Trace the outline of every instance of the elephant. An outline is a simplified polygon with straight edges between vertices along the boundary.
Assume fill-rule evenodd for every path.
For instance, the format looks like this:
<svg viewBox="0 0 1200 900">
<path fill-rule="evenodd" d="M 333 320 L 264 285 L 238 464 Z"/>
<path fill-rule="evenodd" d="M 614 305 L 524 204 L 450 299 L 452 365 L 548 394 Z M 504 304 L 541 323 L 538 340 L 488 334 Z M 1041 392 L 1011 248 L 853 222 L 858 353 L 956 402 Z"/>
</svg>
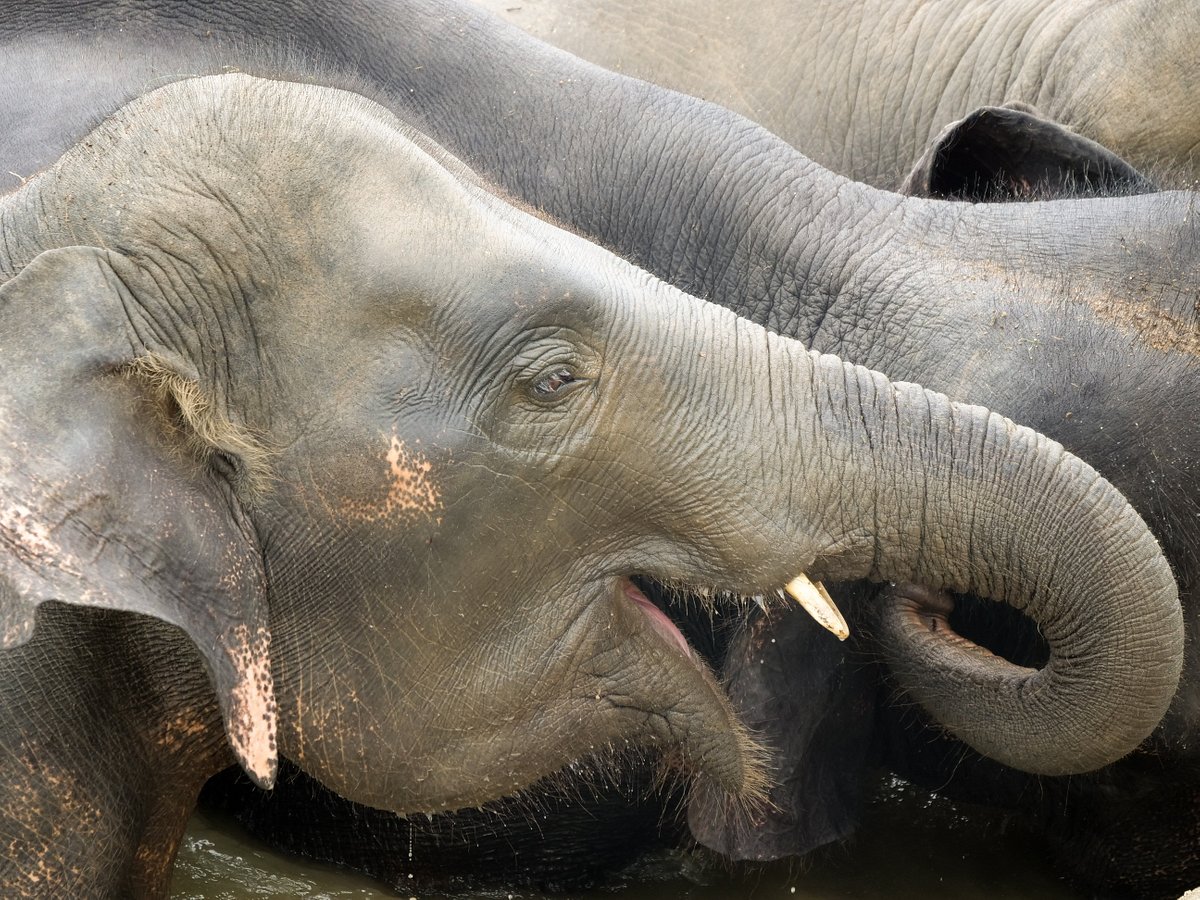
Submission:
<svg viewBox="0 0 1200 900">
<path fill-rule="evenodd" d="M 1088 777 L 1032 776 L 978 757 L 920 712 L 881 665 L 874 602 L 852 602 L 862 588 L 830 586 L 851 623 L 851 638 L 842 646 L 788 609 L 750 620 L 712 653 L 740 717 L 757 731 L 780 778 L 754 828 L 719 830 L 723 818 L 696 802 L 692 823 L 706 841 L 736 859 L 799 856 L 852 834 L 874 766 L 889 768 L 942 793 L 1024 811 L 1057 851 L 1063 872 L 1111 890 L 1170 897 L 1200 882 L 1197 736 L 1200 732 L 1199 498 L 1194 477 L 1200 437 L 1180 412 L 1200 401 L 1193 297 L 1197 293 L 1195 194 L 1171 192 L 1083 202 L 968 206 L 901 197 L 838 178 L 764 130 L 724 109 L 580 62 L 469 6 L 423 0 L 355 0 L 334 10 L 315 2 L 164 2 L 134 7 L 108 0 L 63 4 L 26 0 L 0 21 L 0 84 L 18 85 L 0 101 L 0 156 L 13 188 L 87 134 L 99 115 L 178 74 L 240 70 L 352 88 L 386 104 L 496 184 L 507 196 L 620 254 L 675 287 L 731 309 L 776 332 L 963 400 L 981 401 L 1050 435 L 1096 466 L 1140 509 L 1165 550 L 1179 585 L 1187 633 L 1184 674 L 1165 721 L 1135 754 Z M 1018 618 L 978 624 L 985 605 L 960 595 L 947 622 L 945 597 L 916 594 L 939 627 L 970 628 L 980 643 L 1036 657 L 1045 651 Z M 688 635 L 706 628 L 706 615 L 682 616 L 676 603 L 670 618 Z M 349 813 L 340 822 L 305 820 L 303 829 L 354 829 L 364 816 Z"/>
<path fill-rule="evenodd" d="M 930 629 L 913 604 L 892 603 L 897 655 L 917 669 L 936 656 L 945 682 L 914 688 L 966 741 L 1013 764 L 1055 773 L 1087 771 L 1123 757 L 1151 733 L 1173 698 L 1182 663 L 1183 621 L 1171 569 L 1146 524 L 1106 480 L 1055 442 L 993 414 L 816 352 L 658 281 L 602 249 L 508 204 L 450 155 L 370 100 L 340 90 L 233 73 L 171 82 L 122 107 L 49 169 L 3 199 L 3 456 L 0 468 L 3 624 L 3 892 L 10 896 L 159 895 L 199 785 L 234 759 L 260 786 L 271 786 L 281 754 L 351 801 L 404 814 L 468 808 L 518 793 L 576 761 L 642 750 L 692 779 L 694 793 L 752 816 L 771 781 L 762 754 L 708 667 L 633 577 L 757 597 L 816 590 L 806 578 L 898 580 L 985 594 L 1024 610 L 1046 633 L 1055 657 L 1037 672 L 986 658 Z"/>
<path fill-rule="evenodd" d="M 896 190 L 933 137 L 948 123 L 987 105 L 1026 104 L 1116 153 L 1137 167 L 1184 187 L 1200 181 L 1200 79 L 1193 64 L 1200 37 L 1200 8 L 1194 0 L 1157 0 L 1058 2 L 1054 0 L 909 0 L 903 3 L 861 0 L 852 3 L 767 0 L 734 10 L 716 0 L 657 0 L 649 4 L 620 0 L 476 0 L 480 5 L 541 38 L 603 66 L 724 105 L 765 126 L 827 168 L 879 187 Z"/>
</svg>

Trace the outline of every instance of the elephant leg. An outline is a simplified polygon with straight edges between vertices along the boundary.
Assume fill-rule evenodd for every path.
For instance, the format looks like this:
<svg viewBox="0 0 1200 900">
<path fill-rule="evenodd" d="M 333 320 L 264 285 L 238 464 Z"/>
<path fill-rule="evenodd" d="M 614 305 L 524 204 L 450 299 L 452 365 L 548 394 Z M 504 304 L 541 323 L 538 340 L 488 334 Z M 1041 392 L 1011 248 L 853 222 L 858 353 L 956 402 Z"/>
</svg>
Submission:
<svg viewBox="0 0 1200 900">
<path fill-rule="evenodd" d="M 32 640 L 0 657 L 0 702 L 5 714 L 0 726 L 0 808 L 7 812 L 0 830 L 0 897 L 165 897 L 175 853 L 206 774 L 231 762 L 219 714 L 197 658 L 193 669 L 173 665 L 179 654 L 196 654 L 178 630 L 149 620 L 49 603 L 38 612 L 38 629 Z"/>
</svg>

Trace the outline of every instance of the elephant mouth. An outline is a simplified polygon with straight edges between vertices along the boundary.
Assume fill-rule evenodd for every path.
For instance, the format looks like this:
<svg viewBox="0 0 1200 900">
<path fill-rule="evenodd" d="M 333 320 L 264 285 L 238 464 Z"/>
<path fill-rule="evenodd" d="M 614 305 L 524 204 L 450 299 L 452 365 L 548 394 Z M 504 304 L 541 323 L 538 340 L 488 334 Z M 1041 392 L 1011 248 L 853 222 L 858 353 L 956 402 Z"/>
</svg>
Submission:
<svg viewBox="0 0 1200 900">
<path fill-rule="evenodd" d="M 690 659 L 694 661 L 697 657 L 690 643 L 666 609 L 654 603 L 631 579 L 623 578 L 618 583 L 623 596 L 637 606 L 649 621 L 651 626 L 667 643 L 677 647 Z M 680 624 L 685 624 L 686 620 L 680 617 Z M 651 591 L 657 595 L 658 591 Z"/>
<path fill-rule="evenodd" d="M 849 626 L 823 586 L 802 575 L 790 580 L 786 585 L 768 593 L 748 594 L 726 590 L 699 589 L 685 585 L 672 585 L 642 576 L 623 577 L 618 580 L 618 592 L 647 618 L 652 629 L 668 644 L 682 652 L 689 660 L 698 663 L 703 659 L 713 671 L 720 671 L 729 640 L 736 629 L 746 622 L 751 609 L 756 607 L 766 612 L 769 606 L 798 603 L 821 625 L 844 641 L 849 635 Z"/>
</svg>

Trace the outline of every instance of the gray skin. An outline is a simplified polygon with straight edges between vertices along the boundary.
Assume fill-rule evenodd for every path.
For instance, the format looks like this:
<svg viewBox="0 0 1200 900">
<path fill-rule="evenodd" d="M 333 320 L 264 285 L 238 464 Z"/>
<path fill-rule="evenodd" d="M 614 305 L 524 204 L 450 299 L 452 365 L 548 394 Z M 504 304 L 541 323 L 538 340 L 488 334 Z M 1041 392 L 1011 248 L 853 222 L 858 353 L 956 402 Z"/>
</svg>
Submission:
<svg viewBox="0 0 1200 900">
<path fill-rule="evenodd" d="M 476 0 L 481 6 L 549 42 L 605 67 L 724 105 L 760 123 L 827 168 L 882 188 L 895 189 L 942 127 L 981 106 L 1022 103 L 1100 143 L 1145 171 L 1170 170 L 1177 185 L 1200 181 L 1200 79 L 1194 50 L 1200 42 L 1200 5 L 1194 0 L 914 0 L 767 0 L 735 6 L 716 0 L 533 0 Z"/>
<path fill-rule="evenodd" d="M 463 166 L 370 101 L 331 89 L 230 75 L 178 82 L 129 105 L 0 206 L 3 385 L 0 422 L 0 611 L 3 615 L 0 830 L 7 850 L 0 886 L 6 896 L 159 895 L 197 785 L 233 757 L 265 787 L 282 753 L 349 800 L 404 813 L 459 809 L 518 792 L 575 760 L 633 746 L 654 749 L 707 795 L 752 808 L 770 784 L 758 750 L 711 673 L 628 583 L 633 574 L 747 595 L 771 594 L 800 570 L 825 578 L 904 579 L 991 596 L 1025 611 L 1047 633 L 1055 659 L 1035 672 L 951 646 L 905 603 L 893 604 L 897 655 L 917 668 L 936 656 L 943 674 L 925 698 L 935 712 L 986 706 L 995 718 L 952 726 L 984 752 L 1053 772 L 1085 771 L 1125 755 L 1150 733 L 1172 699 L 1182 660 L 1182 618 L 1170 569 L 1142 520 L 1098 473 L 1051 441 L 997 416 L 819 354 L 655 280 L 600 248 L 515 209 L 480 185 Z"/>
<path fill-rule="evenodd" d="M 853 639 L 840 646 L 800 615 L 777 610 L 730 649 L 721 674 L 742 719 L 759 729 L 782 776 L 759 827 L 723 834 L 723 811 L 696 805 L 708 842 L 737 857 L 798 855 L 853 833 L 869 768 L 879 763 L 940 791 L 1027 812 L 1059 854 L 1059 865 L 1103 889 L 1170 898 L 1200 882 L 1200 553 L 1199 432 L 1184 412 L 1200 404 L 1199 347 L 1192 300 L 1200 290 L 1195 254 L 1200 241 L 1193 194 L 1171 193 L 1115 200 L 984 208 L 906 199 L 837 178 L 763 130 L 726 110 L 582 63 L 466 6 L 420 0 L 358 0 L 338 6 L 300 0 L 172 0 L 134 6 L 113 0 L 70 3 L 25 0 L 0 21 L 0 154 L 13 186 L 52 161 L 120 103 L 183 72 L 266 71 L 367 90 L 519 198 L 605 244 L 689 293 L 714 300 L 786 335 L 962 397 L 978 398 L 1053 435 L 1100 468 L 1141 510 L 1165 549 L 1180 585 L 1189 639 L 1184 677 L 1166 720 L 1138 753 L 1089 777 L 1030 777 L 978 757 L 926 716 L 870 661 L 880 655 L 868 613 L 879 604 L 849 605 Z M 980 642 L 1006 651 L 1030 631 L 1006 619 L 974 630 Z M 356 810 L 336 820 L 286 818 L 279 827 L 354 833 L 365 817 Z M 558 837 L 535 826 L 513 840 L 539 847 Z M 362 852 L 379 855 L 378 833 L 362 835 Z M 944 602 L 924 603 L 923 612 L 942 622 Z M 969 596 L 954 601 L 966 611 L 990 608 Z M 247 35 L 267 50 L 267 60 L 247 46 Z M 396 839 L 394 857 L 404 859 L 409 842 Z"/>
</svg>

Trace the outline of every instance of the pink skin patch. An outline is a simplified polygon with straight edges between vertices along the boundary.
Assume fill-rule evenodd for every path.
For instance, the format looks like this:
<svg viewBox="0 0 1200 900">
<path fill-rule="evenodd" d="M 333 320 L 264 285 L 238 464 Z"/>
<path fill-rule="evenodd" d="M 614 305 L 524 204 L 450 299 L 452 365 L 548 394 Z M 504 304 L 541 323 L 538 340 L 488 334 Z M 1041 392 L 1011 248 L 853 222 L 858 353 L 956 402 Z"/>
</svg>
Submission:
<svg viewBox="0 0 1200 900">
<path fill-rule="evenodd" d="M 392 481 L 386 504 L 387 513 L 394 511 L 429 514 L 435 510 L 440 504 L 438 493 L 429 476 L 432 465 L 419 454 L 409 452 L 402 441 L 393 434 L 386 457 L 390 468 Z"/>
<path fill-rule="evenodd" d="M 253 635 L 245 624 L 238 624 L 233 628 L 227 652 L 237 673 L 237 681 L 232 687 L 226 711 L 226 729 L 229 741 L 239 762 L 261 787 L 268 788 L 273 785 L 277 769 L 276 728 L 277 717 L 273 681 L 269 660 L 269 634 L 265 628 L 256 628 Z"/>
<path fill-rule="evenodd" d="M 386 495 L 377 503 L 356 502 L 344 504 L 343 511 L 357 519 L 370 522 L 390 519 L 411 520 L 421 517 L 432 517 L 441 507 L 440 492 L 431 476 L 432 464 L 419 452 L 409 450 L 399 437 L 392 435 L 384 459 L 388 466 Z"/>
<path fill-rule="evenodd" d="M 686 639 L 669 618 L 659 609 L 630 581 L 623 580 L 623 592 L 625 596 L 641 609 L 650 621 L 651 625 L 664 639 L 680 648 L 689 659 L 694 659 L 693 652 Z"/>
</svg>

